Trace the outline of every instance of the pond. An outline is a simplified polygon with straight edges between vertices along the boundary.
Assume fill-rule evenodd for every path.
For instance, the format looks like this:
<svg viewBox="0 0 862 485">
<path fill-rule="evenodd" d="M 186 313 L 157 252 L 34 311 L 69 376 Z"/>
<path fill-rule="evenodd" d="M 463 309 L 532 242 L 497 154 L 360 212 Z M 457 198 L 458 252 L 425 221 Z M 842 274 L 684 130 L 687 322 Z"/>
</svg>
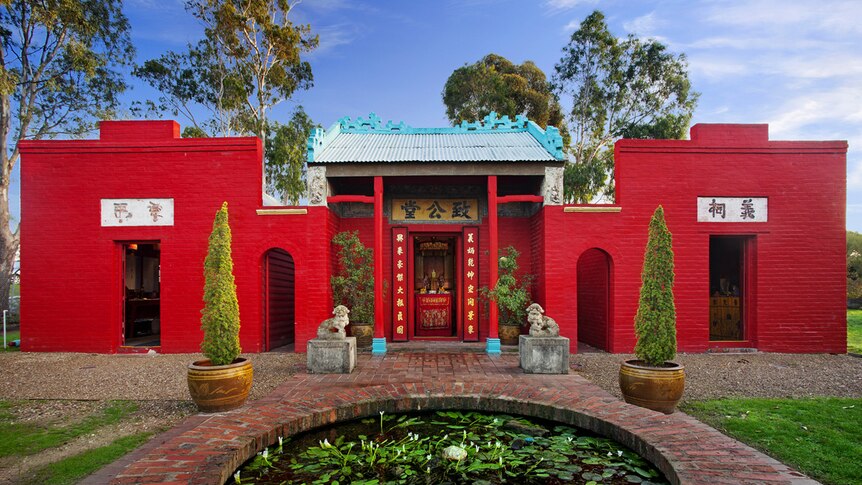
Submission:
<svg viewBox="0 0 862 485">
<path fill-rule="evenodd" d="M 379 417 L 344 423 L 286 439 L 258 454 L 242 466 L 228 483 L 255 484 L 446 484 L 551 484 L 562 483 L 601 484 L 666 484 L 666 480 L 658 471 L 636 453 L 613 441 L 570 426 L 517 416 L 471 412 L 443 411 L 423 414 L 389 414 L 381 412 Z"/>
</svg>

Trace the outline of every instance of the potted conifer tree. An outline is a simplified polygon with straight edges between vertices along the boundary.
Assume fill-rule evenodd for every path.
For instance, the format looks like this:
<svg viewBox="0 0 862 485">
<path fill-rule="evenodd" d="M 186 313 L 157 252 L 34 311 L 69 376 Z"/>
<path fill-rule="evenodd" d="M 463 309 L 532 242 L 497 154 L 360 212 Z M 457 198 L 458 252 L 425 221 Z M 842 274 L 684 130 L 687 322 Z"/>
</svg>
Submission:
<svg viewBox="0 0 862 485">
<path fill-rule="evenodd" d="M 532 302 L 530 292 L 533 276 L 529 274 L 521 275 L 519 279 L 516 273 L 519 268 L 518 259 L 520 254 L 512 245 L 500 250 L 500 256 L 498 260 L 498 280 L 494 289 L 490 290 L 486 287 L 481 288 L 481 293 L 486 302 L 492 298 L 496 301 L 498 312 L 498 328 L 501 345 L 518 345 L 521 327 L 526 321 L 526 309 Z"/>
<path fill-rule="evenodd" d="M 338 247 L 337 256 L 337 267 L 336 274 L 331 277 L 334 305 L 345 305 L 350 311 L 350 323 L 348 327 L 351 336 L 357 337 L 357 348 L 370 348 L 373 340 L 374 310 L 374 293 L 373 252 L 360 241 L 357 231 L 347 231 L 336 234 L 332 241 Z"/>
<path fill-rule="evenodd" d="M 199 410 L 206 412 L 216 412 L 225 411 L 239 407 L 246 401 L 253 379 L 253 369 L 249 360 L 239 357 L 241 350 L 239 339 L 240 320 L 231 253 L 231 233 L 228 221 L 228 205 L 226 201 L 216 214 L 204 266 L 205 281 L 201 325 L 204 334 L 201 349 L 206 359 L 194 362 L 188 366 L 188 382 L 190 393 Z"/>
<path fill-rule="evenodd" d="M 663 208 L 659 205 L 651 218 L 643 268 L 639 304 L 635 320 L 635 331 L 637 338 L 635 352 L 637 359 L 624 362 L 621 367 L 619 380 L 621 389 L 626 402 L 668 414 L 672 413 L 684 390 L 684 367 L 671 361 L 676 357 L 676 318 L 673 292 L 674 276 L 674 257 L 672 247 L 672 236 L 666 225 Z"/>
</svg>

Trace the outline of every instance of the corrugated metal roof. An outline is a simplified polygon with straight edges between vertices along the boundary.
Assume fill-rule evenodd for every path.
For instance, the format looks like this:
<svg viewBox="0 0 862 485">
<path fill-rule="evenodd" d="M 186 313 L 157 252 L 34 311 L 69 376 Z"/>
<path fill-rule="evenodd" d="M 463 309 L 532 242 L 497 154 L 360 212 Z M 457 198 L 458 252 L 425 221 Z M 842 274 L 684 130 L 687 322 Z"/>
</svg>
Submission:
<svg viewBox="0 0 862 485">
<path fill-rule="evenodd" d="M 443 133 L 408 134 L 404 133 L 340 133 L 327 143 L 319 153 L 315 153 L 313 161 L 321 163 L 370 162 L 443 162 L 504 161 L 552 161 L 556 160 L 529 132 L 517 132 Z"/>
</svg>

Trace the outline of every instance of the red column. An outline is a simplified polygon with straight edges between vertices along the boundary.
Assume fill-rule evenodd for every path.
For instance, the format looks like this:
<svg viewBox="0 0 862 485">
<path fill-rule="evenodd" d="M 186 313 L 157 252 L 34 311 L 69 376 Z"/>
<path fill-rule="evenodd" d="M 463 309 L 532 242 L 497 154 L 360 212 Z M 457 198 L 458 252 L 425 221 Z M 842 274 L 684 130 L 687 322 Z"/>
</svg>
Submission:
<svg viewBox="0 0 862 485">
<path fill-rule="evenodd" d="M 498 279 L 498 231 L 497 208 L 497 178 L 494 174 L 488 177 L 488 207 L 490 240 L 489 275 L 489 287 L 494 288 Z M 489 308 L 489 333 L 488 338 L 494 339 L 498 339 L 498 309 L 495 301 L 491 301 Z"/>
<path fill-rule="evenodd" d="M 382 176 L 374 176 L 374 183 L 374 283 L 375 307 L 374 319 L 375 323 L 374 327 L 374 339 L 385 339 L 384 322 L 383 281 L 383 181 Z"/>
</svg>

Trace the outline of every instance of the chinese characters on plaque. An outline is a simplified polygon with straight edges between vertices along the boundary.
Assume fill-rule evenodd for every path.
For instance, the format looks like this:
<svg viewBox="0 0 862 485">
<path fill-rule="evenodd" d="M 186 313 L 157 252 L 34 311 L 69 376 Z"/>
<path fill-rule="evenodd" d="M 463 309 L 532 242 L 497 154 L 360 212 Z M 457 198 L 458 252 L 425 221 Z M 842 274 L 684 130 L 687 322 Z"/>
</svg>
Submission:
<svg viewBox="0 0 862 485">
<path fill-rule="evenodd" d="M 479 334 L 478 297 L 479 280 L 478 269 L 479 265 L 478 256 L 479 256 L 478 233 L 478 227 L 468 227 L 463 229 L 463 246 L 464 296 L 463 341 L 479 341 Z"/>
<path fill-rule="evenodd" d="M 764 197 L 697 197 L 697 222 L 767 222 L 768 210 L 768 199 Z"/>
<path fill-rule="evenodd" d="M 450 222 L 475 223 L 479 222 L 479 208 L 477 199 L 426 199 L 411 198 L 407 199 L 392 199 L 392 219 L 407 222 Z"/>
<path fill-rule="evenodd" d="M 173 226 L 174 220 L 174 202 L 173 198 L 159 199 L 101 199 L 101 226 L 106 227 L 139 226 Z"/>
<path fill-rule="evenodd" d="M 408 316 L 407 301 L 408 282 L 407 237 L 407 228 L 401 227 L 392 228 L 393 260 L 393 299 L 393 341 L 406 341 L 408 336 L 407 333 Z"/>
</svg>

